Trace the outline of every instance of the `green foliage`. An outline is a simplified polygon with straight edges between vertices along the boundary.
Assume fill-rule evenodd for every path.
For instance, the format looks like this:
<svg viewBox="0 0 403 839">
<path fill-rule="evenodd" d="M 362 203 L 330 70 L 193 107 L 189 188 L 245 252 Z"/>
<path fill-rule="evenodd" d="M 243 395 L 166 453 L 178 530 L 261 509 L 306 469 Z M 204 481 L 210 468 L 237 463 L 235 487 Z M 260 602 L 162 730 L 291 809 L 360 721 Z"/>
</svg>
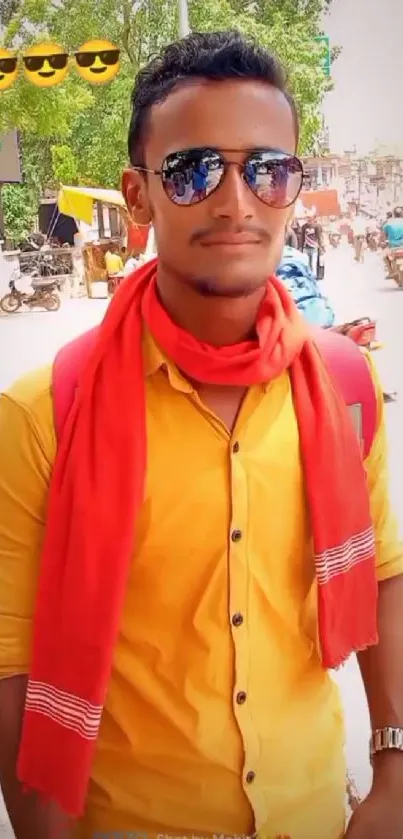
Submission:
<svg viewBox="0 0 403 839">
<path fill-rule="evenodd" d="M 6 237 L 18 243 L 25 238 L 32 228 L 32 220 L 37 211 L 37 205 L 33 202 L 31 193 L 27 185 L 6 184 L 2 188 L 2 198 Z"/>
<path fill-rule="evenodd" d="M 176 0 L 41 0 L 0 0 L 4 29 L 3 44 L 20 52 L 35 41 L 53 40 L 72 54 L 87 40 L 95 37 L 106 38 L 121 49 L 121 63 L 119 75 L 108 85 L 96 87 L 83 81 L 72 66 L 65 81 L 52 89 L 39 89 L 27 82 L 21 73 L 13 86 L 0 94 L 0 133 L 14 127 L 20 131 L 25 177 L 24 188 L 9 187 L 3 191 L 8 230 L 14 215 L 18 196 L 25 195 L 27 208 L 34 206 L 40 189 L 65 182 L 118 188 L 122 169 L 127 161 L 126 143 L 131 90 L 137 70 L 165 44 L 175 39 L 178 31 L 178 10 Z M 314 42 L 314 36 L 320 34 L 320 16 L 331 0 L 189 0 L 190 25 L 193 30 L 208 30 L 238 28 L 275 52 L 289 69 L 289 80 L 301 114 L 301 152 L 312 149 L 321 124 L 320 103 L 329 83 L 320 69 L 322 57 Z"/>
</svg>

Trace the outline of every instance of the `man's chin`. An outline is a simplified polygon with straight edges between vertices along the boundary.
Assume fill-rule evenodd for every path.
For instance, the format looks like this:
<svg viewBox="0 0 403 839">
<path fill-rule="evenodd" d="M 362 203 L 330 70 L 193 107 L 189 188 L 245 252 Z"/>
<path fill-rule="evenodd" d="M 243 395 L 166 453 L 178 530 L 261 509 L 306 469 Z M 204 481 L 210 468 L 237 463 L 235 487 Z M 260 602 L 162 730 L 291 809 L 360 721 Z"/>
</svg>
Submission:
<svg viewBox="0 0 403 839">
<path fill-rule="evenodd" d="M 266 285 L 267 277 L 263 276 L 258 281 L 255 277 L 249 281 L 244 276 L 238 280 L 233 275 L 231 278 L 213 277 L 204 276 L 206 277 L 192 278 L 192 285 L 199 294 L 204 297 L 225 298 L 230 299 L 245 298 L 255 294 Z"/>
</svg>

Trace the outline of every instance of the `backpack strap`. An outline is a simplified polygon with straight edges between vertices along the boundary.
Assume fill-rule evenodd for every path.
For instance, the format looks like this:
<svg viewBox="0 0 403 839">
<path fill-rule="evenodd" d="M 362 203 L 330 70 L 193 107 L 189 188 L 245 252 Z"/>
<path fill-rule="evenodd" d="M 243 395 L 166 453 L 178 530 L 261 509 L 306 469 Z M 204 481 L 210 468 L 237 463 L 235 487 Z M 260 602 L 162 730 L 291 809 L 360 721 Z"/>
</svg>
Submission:
<svg viewBox="0 0 403 839">
<path fill-rule="evenodd" d="M 52 390 L 54 419 L 56 436 L 59 440 L 70 409 L 74 401 L 79 374 L 94 345 L 98 330 L 98 326 L 82 334 L 72 341 L 62 347 L 56 355 L 53 365 L 52 378 Z"/>
<path fill-rule="evenodd" d="M 353 420 L 356 425 L 363 447 L 364 459 L 369 455 L 377 428 L 377 416 L 378 412 L 376 392 L 367 361 L 360 349 L 351 339 L 329 329 L 314 328 L 314 340 L 327 366 L 337 383 L 342 396 L 352 415 Z"/>
</svg>

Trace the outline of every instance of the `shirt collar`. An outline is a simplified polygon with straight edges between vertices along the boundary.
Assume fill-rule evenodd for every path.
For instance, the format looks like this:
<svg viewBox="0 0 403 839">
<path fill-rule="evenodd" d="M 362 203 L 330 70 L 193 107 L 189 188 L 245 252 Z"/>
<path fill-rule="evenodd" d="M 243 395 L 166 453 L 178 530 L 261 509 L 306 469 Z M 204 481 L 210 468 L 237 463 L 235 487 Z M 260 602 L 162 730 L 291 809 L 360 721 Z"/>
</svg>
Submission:
<svg viewBox="0 0 403 839">
<path fill-rule="evenodd" d="M 194 393 L 195 389 L 191 384 L 180 372 L 174 363 L 168 358 L 155 341 L 147 327 L 144 327 L 143 338 L 143 347 L 144 369 L 146 378 L 151 377 L 161 370 L 165 372 L 168 377 L 170 383 L 173 388 L 184 393 Z M 272 382 L 262 383 L 263 392 L 267 392 L 271 386 Z"/>
<path fill-rule="evenodd" d="M 167 375 L 172 387 L 185 393 L 194 393 L 193 387 L 180 372 L 176 366 L 165 354 L 158 345 L 148 329 L 145 326 L 143 334 L 143 349 L 144 369 L 146 378 L 151 377 L 156 374 L 159 370 L 163 370 Z"/>
</svg>

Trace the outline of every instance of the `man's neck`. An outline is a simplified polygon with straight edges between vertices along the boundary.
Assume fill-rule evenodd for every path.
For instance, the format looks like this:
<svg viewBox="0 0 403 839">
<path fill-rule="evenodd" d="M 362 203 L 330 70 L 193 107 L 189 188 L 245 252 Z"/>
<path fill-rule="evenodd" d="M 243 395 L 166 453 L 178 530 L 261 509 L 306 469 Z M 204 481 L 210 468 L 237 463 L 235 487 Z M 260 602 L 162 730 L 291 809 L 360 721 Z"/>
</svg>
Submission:
<svg viewBox="0 0 403 839">
<path fill-rule="evenodd" d="M 265 292 L 265 288 L 260 288 L 249 295 L 239 298 L 203 296 L 186 283 L 173 283 L 171 277 L 167 283 L 163 274 L 159 274 L 157 282 L 159 294 L 165 309 L 176 324 L 199 340 L 214 346 L 228 346 L 247 340 L 254 334 L 257 314 Z"/>
</svg>

